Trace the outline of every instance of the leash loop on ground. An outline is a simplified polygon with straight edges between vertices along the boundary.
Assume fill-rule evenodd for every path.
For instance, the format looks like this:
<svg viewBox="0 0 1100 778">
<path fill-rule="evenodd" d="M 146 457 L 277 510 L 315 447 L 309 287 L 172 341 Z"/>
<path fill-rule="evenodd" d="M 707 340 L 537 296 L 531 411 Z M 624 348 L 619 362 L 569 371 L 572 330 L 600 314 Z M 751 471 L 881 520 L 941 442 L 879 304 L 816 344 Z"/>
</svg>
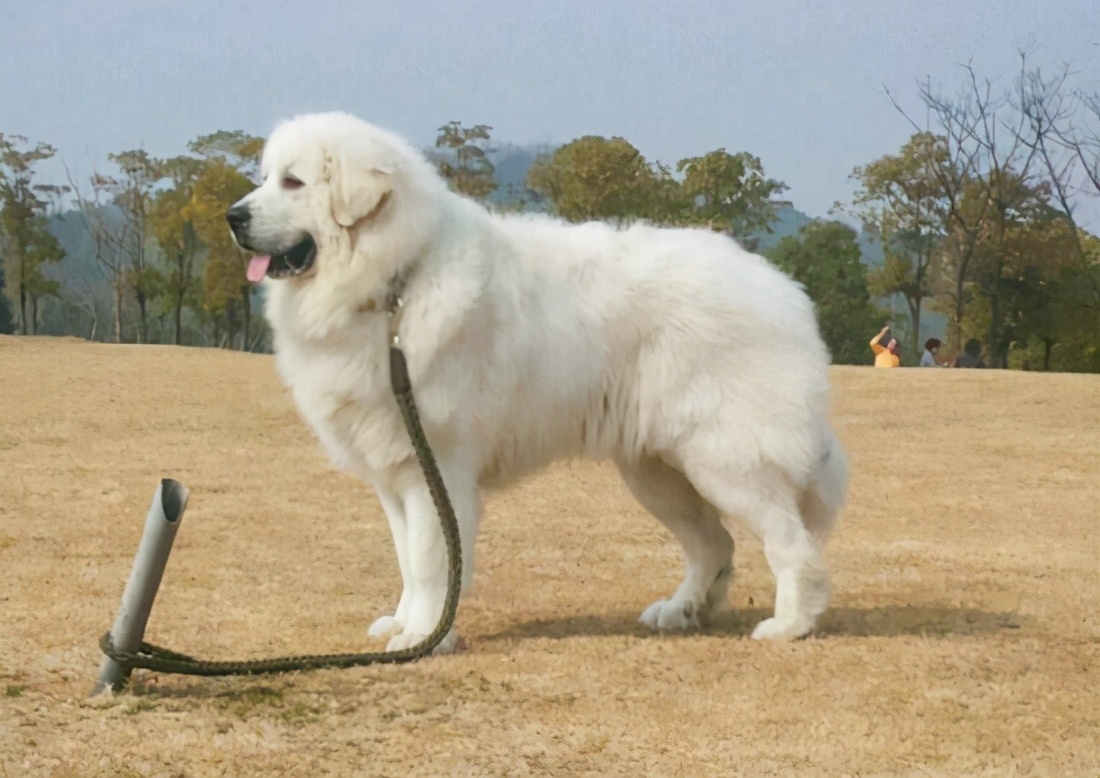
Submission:
<svg viewBox="0 0 1100 778">
<path fill-rule="evenodd" d="M 433 632 L 421 643 L 401 650 L 359 653 L 291 656 L 267 659 L 238 661 L 212 661 L 199 659 L 144 642 L 136 652 L 121 651 L 115 647 L 110 631 L 104 634 L 99 643 L 102 652 L 115 661 L 132 669 L 145 669 L 164 673 L 203 676 L 218 676 L 278 673 L 324 668 L 346 668 L 374 664 L 409 662 L 426 655 L 443 641 L 453 625 L 461 587 L 462 563 L 459 527 L 441 474 L 422 427 L 412 390 L 406 357 L 401 347 L 398 329 L 404 304 L 402 295 L 407 276 L 397 276 L 391 283 L 385 306 L 390 322 L 389 362 L 391 387 L 415 453 L 440 519 L 448 553 L 448 588 L 440 620 Z"/>
</svg>

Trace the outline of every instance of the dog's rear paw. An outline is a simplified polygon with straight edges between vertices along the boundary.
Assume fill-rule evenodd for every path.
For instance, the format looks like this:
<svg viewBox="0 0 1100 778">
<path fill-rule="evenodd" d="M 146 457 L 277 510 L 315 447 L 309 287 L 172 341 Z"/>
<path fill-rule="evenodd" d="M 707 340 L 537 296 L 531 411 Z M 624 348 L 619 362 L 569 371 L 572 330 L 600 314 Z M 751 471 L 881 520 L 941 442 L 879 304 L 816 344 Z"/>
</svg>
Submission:
<svg viewBox="0 0 1100 778">
<path fill-rule="evenodd" d="M 386 651 L 401 651 L 423 643 L 430 636 L 425 634 L 406 632 L 401 632 L 390 639 Z M 434 655 L 450 654 L 456 650 L 458 643 L 457 635 L 453 627 L 439 644 L 430 652 Z"/>
<path fill-rule="evenodd" d="M 647 607 L 640 617 L 640 621 L 653 629 L 662 631 L 695 629 L 700 627 L 700 620 L 698 610 L 692 602 L 674 599 L 668 600 L 660 600 Z"/>
<path fill-rule="evenodd" d="M 797 619 L 780 621 L 773 617 L 760 622 L 753 631 L 752 638 L 759 640 L 789 640 L 803 637 L 810 633 L 813 627 L 813 620 L 803 619 Z"/>
<path fill-rule="evenodd" d="M 405 626 L 393 616 L 386 615 L 379 618 L 372 623 L 368 630 L 368 636 L 379 638 L 391 638 L 401 633 Z"/>
</svg>

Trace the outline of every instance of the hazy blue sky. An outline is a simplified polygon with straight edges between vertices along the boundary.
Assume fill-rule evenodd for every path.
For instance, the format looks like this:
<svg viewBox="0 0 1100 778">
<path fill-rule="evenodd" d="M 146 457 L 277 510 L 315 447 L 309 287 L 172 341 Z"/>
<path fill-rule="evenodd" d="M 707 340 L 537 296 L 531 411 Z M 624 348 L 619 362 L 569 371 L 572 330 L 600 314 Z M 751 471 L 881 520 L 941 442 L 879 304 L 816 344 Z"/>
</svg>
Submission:
<svg viewBox="0 0 1100 778">
<path fill-rule="evenodd" d="M 914 82 L 926 76 L 950 89 L 961 83 L 960 63 L 972 58 L 980 71 L 1010 83 L 1018 48 L 1033 40 L 1036 60 L 1051 68 L 1069 59 L 1094 86 L 1100 83 L 1100 2 L 959 0 L 798 2 L 538 0 L 460 2 L 413 0 L 0 0 L 0 130 L 50 142 L 82 176 L 112 151 L 141 146 L 158 156 L 182 153 L 189 138 L 218 129 L 240 129 L 264 135 L 279 118 L 309 110 L 343 109 L 401 132 L 423 147 L 433 143 L 436 128 L 447 120 L 492 124 L 497 140 L 517 142 L 564 142 L 585 134 L 622 135 L 649 157 L 669 163 L 722 146 L 759 155 L 769 175 L 789 182 L 796 207 L 817 216 L 851 192 L 847 177 L 853 166 L 897 150 L 912 130 L 884 96 L 887 85 L 916 116 L 923 116 Z"/>
</svg>

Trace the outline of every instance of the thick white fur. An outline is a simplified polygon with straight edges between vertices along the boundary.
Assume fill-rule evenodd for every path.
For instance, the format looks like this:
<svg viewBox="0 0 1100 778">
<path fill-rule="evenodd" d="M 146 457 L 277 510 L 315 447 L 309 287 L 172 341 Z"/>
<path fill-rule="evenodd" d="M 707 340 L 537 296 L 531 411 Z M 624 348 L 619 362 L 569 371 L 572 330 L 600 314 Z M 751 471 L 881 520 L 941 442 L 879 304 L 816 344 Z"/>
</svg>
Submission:
<svg viewBox="0 0 1100 778">
<path fill-rule="evenodd" d="M 388 385 L 387 316 L 379 309 L 393 275 L 411 267 L 400 331 L 420 412 L 461 524 L 466 583 L 470 578 L 482 488 L 507 482 L 562 457 L 612 458 L 639 501 L 669 527 L 685 548 L 686 576 L 676 592 L 646 609 L 641 620 L 657 629 L 681 629 L 697 625 L 725 601 L 734 543 L 722 522 L 739 518 L 760 535 L 777 584 L 775 614 L 755 627 L 757 639 L 806 635 L 827 604 L 828 590 L 822 547 L 845 495 L 846 459 L 827 422 L 827 352 L 819 336 L 810 299 L 787 277 L 728 238 L 703 230 L 586 224 L 574 227 L 544 216 L 498 216 L 450 192 L 424 157 L 396 136 L 343 113 L 300 116 L 276 127 L 263 152 L 264 184 L 241 201 L 253 213 L 246 237 L 254 249 L 279 252 L 310 232 L 320 248 L 314 268 L 299 278 L 265 281 L 278 370 L 304 416 L 338 465 L 374 485 L 390 523 L 405 588 L 394 613 L 376 621 L 369 632 L 390 637 L 389 649 L 416 644 L 432 631 L 442 611 L 446 584 L 445 550 L 435 511 Z M 288 173 L 304 183 L 299 189 L 281 183 Z"/>
</svg>

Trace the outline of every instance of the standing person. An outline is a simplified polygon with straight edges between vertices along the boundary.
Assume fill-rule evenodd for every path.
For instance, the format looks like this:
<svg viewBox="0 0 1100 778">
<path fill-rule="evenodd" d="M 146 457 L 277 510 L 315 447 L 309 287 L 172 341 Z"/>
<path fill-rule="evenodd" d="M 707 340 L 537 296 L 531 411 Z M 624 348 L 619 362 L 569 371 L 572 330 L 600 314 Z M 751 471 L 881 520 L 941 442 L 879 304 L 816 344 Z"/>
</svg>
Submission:
<svg viewBox="0 0 1100 778">
<path fill-rule="evenodd" d="M 920 367 L 939 366 L 936 357 L 939 349 L 942 344 L 940 340 L 935 338 L 929 338 L 924 345 L 924 350 L 920 362 Z"/>
<path fill-rule="evenodd" d="M 954 366 L 958 368 L 986 368 L 987 366 L 981 356 L 981 342 L 977 339 L 972 338 L 966 342 L 963 353 L 958 356 L 955 361 Z"/>
<path fill-rule="evenodd" d="M 890 332 L 890 327 L 886 325 L 870 342 L 870 347 L 875 356 L 874 367 L 889 368 L 895 368 L 900 366 L 900 357 L 898 354 L 898 343 L 896 339 L 891 337 L 884 348 L 879 342 Z"/>
</svg>

